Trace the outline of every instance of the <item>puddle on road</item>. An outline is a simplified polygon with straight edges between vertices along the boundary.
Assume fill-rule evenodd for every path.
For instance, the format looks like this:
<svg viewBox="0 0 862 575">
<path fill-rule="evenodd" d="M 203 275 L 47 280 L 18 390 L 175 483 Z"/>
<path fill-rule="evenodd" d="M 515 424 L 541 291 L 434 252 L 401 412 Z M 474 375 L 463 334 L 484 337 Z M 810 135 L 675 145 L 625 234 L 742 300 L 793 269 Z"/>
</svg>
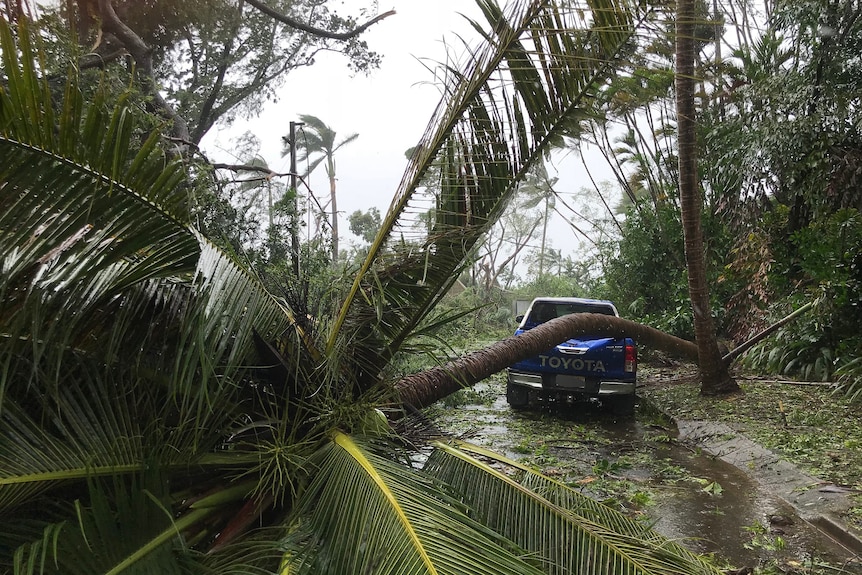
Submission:
<svg viewBox="0 0 862 575">
<path fill-rule="evenodd" d="M 765 555 L 785 563 L 794 562 L 805 565 L 819 559 L 826 560 L 832 564 L 843 564 L 852 554 L 795 515 L 793 508 L 766 491 L 740 470 L 708 455 L 691 453 L 678 444 L 659 454 L 677 463 L 694 476 L 706 479 L 720 486 L 721 492 L 717 494 L 707 488 L 681 489 L 670 490 L 657 487 L 656 505 L 648 513 L 656 519 L 655 529 L 673 538 L 688 538 L 690 547 L 701 552 L 718 554 L 738 565 L 756 565 Z"/>
<path fill-rule="evenodd" d="M 657 531 L 680 541 L 699 553 L 713 553 L 737 567 L 777 564 L 788 573 L 841 573 L 862 574 L 862 566 L 845 564 L 853 554 L 796 516 L 789 506 L 771 495 L 738 468 L 675 441 L 675 431 L 661 424 L 655 417 L 639 412 L 634 419 L 617 420 L 585 407 L 558 413 L 512 411 L 505 402 L 500 384 L 478 385 L 462 406 L 432 412 L 441 429 L 513 458 L 524 459 L 566 483 L 654 524 Z M 819 563 L 828 564 L 827 571 L 808 569 Z"/>
</svg>

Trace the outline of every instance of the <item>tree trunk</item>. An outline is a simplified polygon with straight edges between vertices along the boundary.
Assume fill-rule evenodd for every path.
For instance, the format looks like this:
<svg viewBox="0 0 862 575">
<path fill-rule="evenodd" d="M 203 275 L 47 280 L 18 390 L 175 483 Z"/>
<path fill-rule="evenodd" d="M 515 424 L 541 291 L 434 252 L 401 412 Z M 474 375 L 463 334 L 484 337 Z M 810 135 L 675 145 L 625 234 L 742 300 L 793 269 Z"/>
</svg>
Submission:
<svg viewBox="0 0 862 575">
<path fill-rule="evenodd" d="M 539 354 L 571 338 L 586 335 L 594 337 L 631 337 L 639 343 L 691 361 L 698 361 L 698 349 L 695 344 L 633 321 L 603 314 L 578 313 L 557 318 L 535 327 L 517 336 L 512 336 L 495 343 L 484 349 L 465 355 L 446 364 L 421 372 L 408 375 L 394 384 L 402 403 L 421 409 L 465 387 L 469 387 L 519 361 Z"/>
<path fill-rule="evenodd" d="M 338 219 L 335 169 L 334 162 L 330 157 L 328 172 L 330 187 L 332 222 L 331 220 L 332 243 L 332 264 L 336 265 L 338 261 L 339 251 L 339 236 Z"/>
<path fill-rule="evenodd" d="M 702 200 L 698 183 L 694 91 L 694 63 L 695 57 L 694 26 L 695 9 L 694 0 L 678 0 L 676 30 L 676 72 L 675 77 L 678 135 L 679 188 L 689 290 L 693 311 L 694 328 L 698 352 L 698 362 L 701 380 L 701 394 L 714 395 L 733 392 L 739 389 L 734 379 L 729 375 L 728 366 L 722 359 L 718 346 L 710 309 L 701 224 Z"/>
</svg>

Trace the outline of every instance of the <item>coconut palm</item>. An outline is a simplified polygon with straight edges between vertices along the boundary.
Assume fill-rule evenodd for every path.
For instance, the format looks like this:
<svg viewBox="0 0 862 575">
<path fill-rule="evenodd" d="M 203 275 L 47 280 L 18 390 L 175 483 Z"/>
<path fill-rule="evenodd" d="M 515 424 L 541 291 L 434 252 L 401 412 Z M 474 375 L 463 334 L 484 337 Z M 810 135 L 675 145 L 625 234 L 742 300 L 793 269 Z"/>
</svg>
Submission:
<svg viewBox="0 0 862 575">
<path fill-rule="evenodd" d="M 540 250 L 537 256 L 537 277 L 542 277 L 546 272 L 547 227 L 551 217 L 551 212 L 556 210 L 556 203 L 557 193 L 554 187 L 559 178 L 548 176 L 547 168 L 543 162 L 535 163 L 532 170 L 526 174 L 521 186 L 521 192 L 525 197 L 524 208 L 531 209 L 543 204 L 542 228 Z"/>
<path fill-rule="evenodd" d="M 300 115 L 300 120 L 304 125 L 301 136 L 297 137 L 296 145 L 299 151 L 298 161 L 308 163 L 304 176 L 309 176 L 319 165 L 325 161 L 325 170 L 329 183 L 330 198 L 329 202 L 331 221 L 332 263 L 337 262 L 339 250 L 338 236 L 339 232 L 336 187 L 337 180 L 334 154 L 342 147 L 358 139 L 359 133 L 353 133 L 336 142 L 337 132 L 313 115 Z"/>
<path fill-rule="evenodd" d="M 689 291 L 693 312 L 694 329 L 699 352 L 699 367 L 701 375 L 701 393 L 711 395 L 725 394 L 740 389 L 729 373 L 729 365 L 722 359 L 711 313 L 701 223 L 702 201 L 697 172 L 697 148 L 694 93 L 695 29 L 695 0 L 680 0 L 677 5 L 676 32 L 676 75 L 675 79 L 677 116 L 680 210 L 684 233 L 685 252 Z"/>
<path fill-rule="evenodd" d="M 446 104 L 438 110 L 370 254 L 342 299 L 332 320 L 270 294 L 250 271 L 190 226 L 182 166 L 161 153 L 158 134 L 123 100 L 110 106 L 101 92 L 85 103 L 72 72 L 60 99 L 39 67 L 25 21 L 16 36 L 0 21 L 5 81 L 0 90 L 0 453 L 0 573 L 29 573 L 717 573 L 712 567 L 652 530 L 514 462 L 469 445 L 439 442 L 421 469 L 386 420 L 402 417 L 389 361 L 428 327 L 427 317 L 523 175 L 566 117 L 589 104 L 590 87 L 612 72 L 613 57 L 635 26 L 623 5 L 609 2 L 585 21 L 569 2 L 517 1 L 506 14 L 485 0 L 480 3 L 493 31 L 464 72 L 454 69 Z M 427 236 L 394 241 L 416 210 L 412 191 L 432 159 L 445 165 L 433 227 Z M 510 91 L 499 95 L 491 89 L 500 70 L 508 71 Z M 456 151 L 470 162 L 457 170 L 445 163 Z M 510 466 L 511 474 L 497 472 L 488 459 Z"/>
</svg>

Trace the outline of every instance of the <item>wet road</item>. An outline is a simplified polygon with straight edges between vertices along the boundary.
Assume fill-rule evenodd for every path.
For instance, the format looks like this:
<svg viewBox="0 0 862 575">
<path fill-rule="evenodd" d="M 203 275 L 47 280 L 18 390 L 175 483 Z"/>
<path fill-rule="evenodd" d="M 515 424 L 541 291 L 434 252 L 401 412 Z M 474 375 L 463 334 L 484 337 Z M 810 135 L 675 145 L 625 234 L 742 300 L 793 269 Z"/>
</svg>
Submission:
<svg viewBox="0 0 862 575">
<path fill-rule="evenodd" d="M 792 508 L 765 490 L 739 469 L 676 440 L 676 428 L 642 405 L 634 418 L 617 420 L 589 406 L 554 413 L 512 411 L 506 403 L 500 381 L 480 385 L 461 396 L 458 404 L 434 411 L 436 423 L 444 430 L 514 458 L 524 459 L 563 481 L 634 516 L 653 523 L 657 531 L 681 541 L 697 552 L 715 554 L 720 564 L 735 567 L 761 567 L 764 573 L 789 573 L 810 574 L 843 573 L 862 574 L 862 568 L 850 552 L 795 515 Z"/>
</svg>

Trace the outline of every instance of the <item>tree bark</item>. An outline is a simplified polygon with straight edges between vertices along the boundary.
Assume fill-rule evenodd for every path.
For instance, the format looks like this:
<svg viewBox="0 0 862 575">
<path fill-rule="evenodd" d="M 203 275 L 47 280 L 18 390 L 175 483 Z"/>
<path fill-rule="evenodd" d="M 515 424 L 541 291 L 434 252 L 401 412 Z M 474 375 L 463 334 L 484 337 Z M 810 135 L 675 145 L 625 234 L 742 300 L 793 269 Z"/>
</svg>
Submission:
<svg viewBox="0 0 862 575">
<path fill-rule="evenodd" d="M 98 4 L 103 30 L 111 33 L 121 42 L 134 60 L 136 65 L 138 78 L 142 86 L 142 91 L 151 98 L 150 106 L 158 113 L 171 121 L 171 134 L 181 142 L 189 142 L 191 137 L 187 122 L 177 112 L 162 96 L 159 90 L 154 76 L 152 56 L 152 49 L 130 28 L 117 15 L 110 0 L 99 0 Z"/>
<path fill-rule="evenodd" d="M 692 343 L 630 320 L 601 314 L 578 313 L 557 318 L 535 327 L 517 336 L 512 336 L 495 343 L 484 349 L 465 355 L 446 364 L 421 372 L 407 375 L 394 385 L 402 403 L 421 409 L 465 387 L 469 387 L 519 361 L 539 354 L 571 338 L 586 335 L 593 337 L 631 337 L 639 343 L 691 361 L 698 361 L 698 347 Z"/>
<path fill-rule="evenodd" d="M 679 188 L 690 299 L 692 305 L 695 336 L 698 350 L 698 363 L 701 380 L 701 393 L 705 395 L 715 395 L 733 392 L 739 389 L 734 379 L 730 376 L 727 363 L 723 361 L 719 350 L 710 308 L 701 223 L 702 201 L 697 170 L 697 147 L 694 98 L 694 79 L 695 43 L 694 39 L 695 9 L 694 0 L 678 0 L 676 30 L 676 70 L 675 79 L 678 135 Z"/>
</svg>

